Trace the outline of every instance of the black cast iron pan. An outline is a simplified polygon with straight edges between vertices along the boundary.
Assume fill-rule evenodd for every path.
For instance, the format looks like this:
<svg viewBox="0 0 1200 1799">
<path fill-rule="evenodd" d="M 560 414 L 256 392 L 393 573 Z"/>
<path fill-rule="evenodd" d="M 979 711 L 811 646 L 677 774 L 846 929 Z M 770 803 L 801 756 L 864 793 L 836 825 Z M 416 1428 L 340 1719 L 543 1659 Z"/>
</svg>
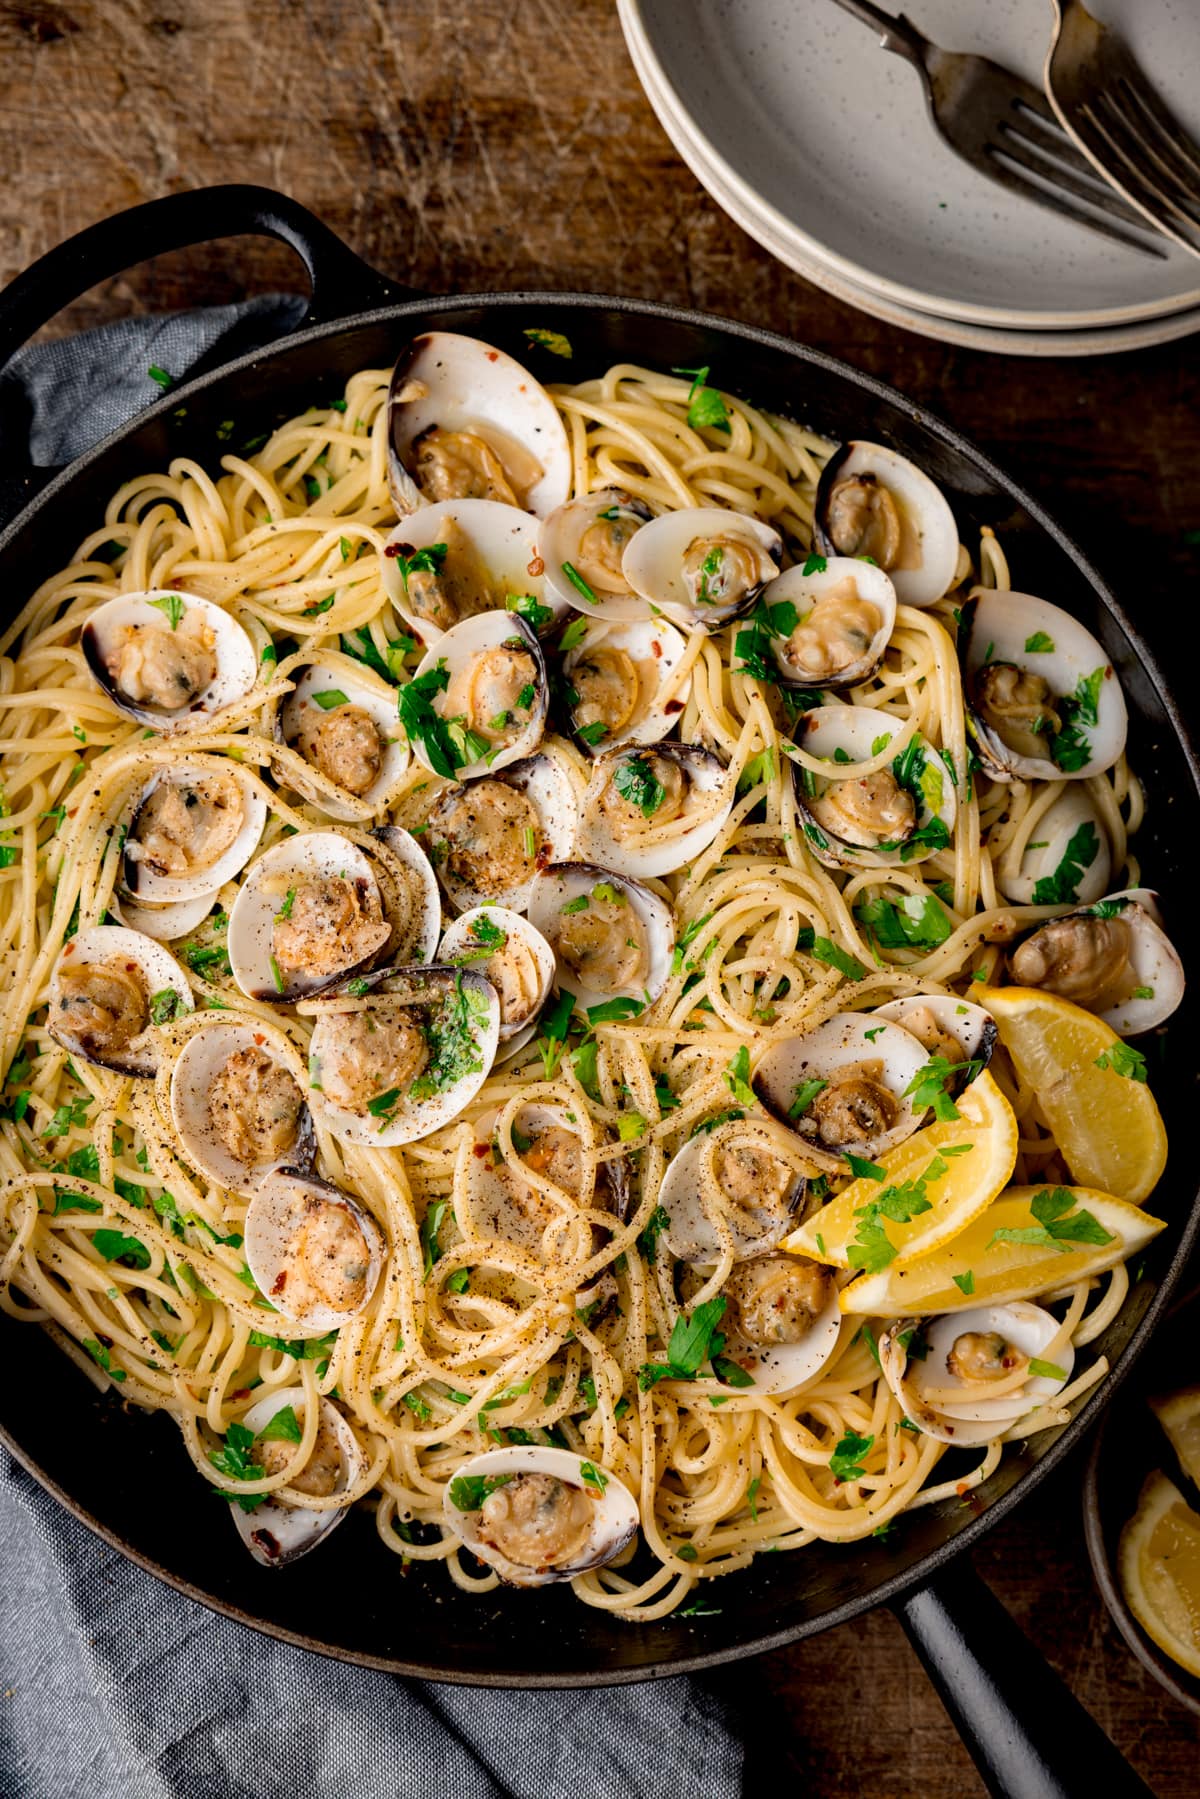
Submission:
<svg viewBox="0 0 1200 1799">
<path fill-rule="evenodd" d="M 966 1551 L 1070 1450 L 1135 1360 L 1183 1266 L 1194 1232 L 1194 1185 L 1179 1157 L 1155 1199 L 1173 1225 L 1154 1245 L 1126 1308 L 1100 1345 L 1114 1366 L 1069 1424 L 1008 1455 L 979 1493 L 910 1514 L 892 1538 L 771 1558 L 718 1584 L 714 1615 L 631 1628 L 551 1590 L 472 1599 L 414 1565 L 405 1573 L 378 1545 L 368 1516 L 354 1517 L 312 1558 L 286 1571 L 261 1570 L 240 1553 L 227 1519 L 189 1467 L 171 1424 L 99 1399 L 42 1334 L 0 1316 L 0 1354 L 22 1377 L 0 1383 L 0 1434 L 23 1464 L 78 1516 L 134 1560 L 206 1604 L 307 1648 L 403 1674 L 489 1685 L 561 1686 L 617 1683 L 711 1666 L 793 1642 L 883 1602 L 895 1605 L 994 1791 L 1034 1799 L 1102 1786 L 1107 1796 L 1146 1791 L 973 1575 Z M 68 470 L 6 469 L 9 527 L 0 537 L 0 592 L 15 609 L 98 517 L 119 483 L 182 452 L 216 465 L 219 423 L 233 417 L 246 438 L 322 397 L 333 397 L 352 370 L 389 365 L 414 331 L 440 327 L 478 335 L 510 350 L 548 381 L 562 376 L 561 362 L 538 367 L 521 328 L 559 329 L 573 342 L 576 379 L 624 359 L 661 367 L 712 365 L 721 384 L 834 435 L 880 438 L 914 458 L 948 493 L 964 531 L 988 523 L 999 532 L 1018 582 L 1075 611 L 1103 639 L 1131 704 L 1134 763 L 1152 778 L 1151 805 L 1138 853 L 1168 899 L 1186 893 L 1187 845 L 1200 839 L 1200 767 L 1161 670 L 1095 570 L 1035 501 L 961 437 L 889 388 L 828 357 L 761 330 L 664 306 L 582 295 L 512 294 L 415 297 L 374 273 L 299 205 L 266 189 L 225 187 L 171 196 L 102 222 L 48 255 L 0 295 L 0 367 L 39 325 L 92 285 L 158 252 L 240 233 L 271 233 L 296 247 L 312 279 L 312 305 L 304 325 L 277 347 L 193 376 Z M 1191 1079 L 1173 1059 L 1156 1068 L 1156 1087 L 1170 1125 L 1183 1129 Z M 1171 1030 L 1184 1040 L 1197 1015 L 1192 995 Z"/>
</svg>

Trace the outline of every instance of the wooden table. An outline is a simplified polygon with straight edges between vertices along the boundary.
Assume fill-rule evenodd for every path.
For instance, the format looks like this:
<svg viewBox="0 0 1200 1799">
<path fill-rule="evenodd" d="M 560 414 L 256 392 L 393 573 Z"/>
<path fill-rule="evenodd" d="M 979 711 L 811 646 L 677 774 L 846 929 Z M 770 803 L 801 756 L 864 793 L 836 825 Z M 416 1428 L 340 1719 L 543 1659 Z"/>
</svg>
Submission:
<svg viewBox="0 0 1200 1799">
<path fill-rule="evenodd" d="M 854 313 L 779 266 L 726 219 L 673 154 L 637 84 L 608 0 L 172 0 L 0 0 L 0 278 L 95 218 L 169 190 L 239 178 L 287 189 L 315 210 L 382 271 L 431 292 L 536 287 L 602 291 L 674 301 L 769 325 L 891 381 L 975 438 L 1043 498 L 1110 571 L 1132 612 L 1194 610 L 1199 551 L 1184 536 L 1200 525 L 1200 343 L 1082 362 L 1001 359 L 939 345 Z M 779 1754 L 809 1794 L 965 1799 L 984 1790 L 892 1617 L 878 1613 L 725 1678 L 755 1705 L 747 1791 L 762 1791 Z M 1077 1466 L 1067 1467 L 989 1537 L 977 1563 L 1013 1613 L 1162 1799 L 1196 1794 L 1197 1724 L 1167 1698 L 1125 1651 L 1094 1592 L 1081 1537 Z M 57 329 L 296 284 L 288 253 L 254 239 L 181 254 L 116 279 L 65 314 Z"/>
</svg>

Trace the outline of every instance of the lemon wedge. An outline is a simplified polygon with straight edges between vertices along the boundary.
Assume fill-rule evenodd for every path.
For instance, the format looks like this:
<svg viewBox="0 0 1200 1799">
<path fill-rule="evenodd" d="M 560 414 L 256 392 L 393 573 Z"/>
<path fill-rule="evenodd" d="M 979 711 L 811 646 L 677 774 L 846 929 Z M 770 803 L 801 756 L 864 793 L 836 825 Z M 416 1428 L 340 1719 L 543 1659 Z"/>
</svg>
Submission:
<svg viewBox="0 0 1200 1799">
<path fill-rule="evenodd" d="M 1118 1035 L 1096 1016 L 1055 995 L 1016 987 L 984 990 L 973 996 L 994 1015 L 1001 1040 L 1024 1084 L 1036 1091 L 1041 1109 L 1075 1181 L 1134 1203 L 1149 1197 L 1162 1174 L 1167 1152 L 1166 1132 L 1156 1103 L 1146 1083 L 1117 1071 L 1123 1066 L 1138 1066 Z"/>
<path fill-rule="evenodd" d="M 880 1255 L 898 1269 L 932 1253 L 966 1227 L 996 1197 L 1012 1176 L 1018 1145 L 1018 1127 L 1012 1109 L 986 1070 L 956 1099 L 959 1118 L 931 1123 L 879 1158 L 886 1179 L 858 1178 L 784 1241 L 784 1248 L 838 1268 L 879 1265 Z M 919 1203 L 927 1203 L 906 1221 L 883 1214 L 864 1234 L 876 1245 L 874 1255 L 863 1250 L 861 1208 L 877 1203 L 888 1190 L 920 1182 Z M 890 1209 L 904 1211 L 903 1203 Z"/>
<path fill-rule="evenodd" d="M 999 1303 L 1028 1298 L 1101 1272 L 1139 1252 L 1166 1224 L 1113 1196 L 1086 1188 L 1012 1187 L 979 1214 L 945 1246 L 904 1267 L 895 1264 L 850 1284 L 839 1297 L 843 1313 L 885 1316 L 937 1314 L 987 1302 Z"/>
<path fill-rule="evenodd" d="M 1166 1654 L 1193 1675 L 1200 1676 L 1200 1515 L 1187 1504 L 1168 1476 L 1156 1471 L 1147 1479 L 1141 1491 L 1137 1511 L 1121 1533 L 1117 1566 L 1124 1596 L 1137 1622 Z"/>
<path fill-rule="evenodd" d="M 1149 1403 L 1171 1444 L 1185 1473 L 1200 1487 L 1200 1386 L 1193 1386 L 1162 1398 L 1152 1398 Z"/>
</svg>

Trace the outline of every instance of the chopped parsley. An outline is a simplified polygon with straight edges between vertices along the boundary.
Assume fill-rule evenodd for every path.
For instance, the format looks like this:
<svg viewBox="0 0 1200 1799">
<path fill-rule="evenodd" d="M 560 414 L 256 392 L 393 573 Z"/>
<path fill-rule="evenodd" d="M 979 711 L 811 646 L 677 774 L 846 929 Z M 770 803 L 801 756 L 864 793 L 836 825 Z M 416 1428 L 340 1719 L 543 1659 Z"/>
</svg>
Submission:
<svg viewBox="0 0 1200 1799">
<path fill-rule="evenodd" d="M 235 1421 L 229 1425 L 221 1451 L 209 1452 L 209 1459 L 219 1472 L 233 1480 L 252 1481 L 264 1478 L 266 1470 L 251 1459 L 255 1438 L 254 1433 L 244 1425 Z M 223 1493 L 223 1497 L 229 1499 L 243 1510 L 249 1512 L 256 1510 L 265 1500 L 266 1494 L 240 1495 Z"/>
<path fill-rule="evenodd" d="M 1092 748 L 1080 727 L 1095 727 L 1098 723 L 1099 696 L 1106 669 L 1102 666 L 1080 679 L 1073 694 L 1059 699 L 1056 706 L 1063 719 L 1062 729 L 1050 737 L 1049 754 L 1058 768 L 1066 773 L 1077 773 L 1086 767 L 1092 758 Z"/>
<path fill-rule="evenodd" d="M 149 378 L 153 381 L 165 392 L 173 385 L 174 377 L 159 365 L 155 364 L 148 367 L 147 372 Z"/>
<path fill-rule="evenodd" d="M 82 1339 L 82 1346 L 99 1366 L 116 1382 L 124 1382 L 126 1378 L 125 1371 L 112 1369 L 109 1347 L 94 1339 Z"/>
<path fill-rule="evenodd" d="M 561 564 L 562 573 L 587 604 L 594 606 L 598 604 L 596 594 L 574 565 L 568 561 Z"/>
<path fill-rule="evenodd" d="M 716 1328 L 725 1313 L 727 1301 L 722 1294 L 714 1299 L 696 1307 L 690 1315 L 681 1313 L 675 1320 L 668 1346 L 667 1362 L 643 1363 L 637 1372 L 639 1388 L 644 1392 L 663 1379 L 691 1379 L 696 1377 L 703 1363 L 711 1357 L 719 1356 L 726 1340 Z"/>
<path fill-rule="evenodd" d="M 747 1045 L 741 1045 L 724 1072 L 725 1083 L 739 1105 L 754 1107 L 757 1103 L 756 1096 L 750 1083 L 749 1049 Z"/>
<path fill-rule="evenodd" d="M 302 1430 L 294 1408 L 290 1403 L 280 1408 L 257 1435 L 256 1441 L 285 1441 L 293 1443 L 300 1443 L 302 1439 Z"/>
<path fill-rule="evenodd" d="M 156 1025 L 167 1023 L 184 1013 L 186 1008 L 183 996 L 171 987 L 151 995 L 149 1002 L 149 1010 L 151 1022 Z"/>
<path fill-rule="evenodd" d="M 576 994 L 562 988 L 555 1002 L 543 1015 L 542 1032 L 538 1041 L 546 1079 L 552 1079 L 557 1071 L 567 1036 L 575 1004 Z"/>
<path fill-rule="evenodd" d="M 961 1077 L 964 1084 L 981 1071 L 983 1064 L 980 1060 L 953 1062 L 947 1058 L 934 1055 L 917 1072 L 905 1090 L 903 1097 L 912 1097 L 914 1109 L 919 1111 L 931 1107 L 938 1121 L 951 1121 L 961 1116 L 946 1090 L 949 1083 Z"/>
<path fill-rule="evenodd" d="M 1113 1236 L 1086 1209 L 1072 1210 L 1076 1203 L 1075 1195 L 1068 1189 L 1057 1187 L 1039 1191 L 1030 1202 L 1031 1214 L 1036 1223 L 1028 1227 L 1002 1227 L 994 1232 L 991 1242 L 1013 1242 L 1053 1248 L 1066 1254 L 1072 1242 L 1102 1246 L 1113 1241 Z"/>
<path fill-rule="evenodd" d="M 974 1294 L 975 1282 L 973 1271 L 967 1270 L 963 1274 L 952 1276 L 954 1283 L 965 1296 Z"/>
<path fill-rule="evenodd" d="M 612 777 L 612 783 L 617 792 L 628 802 L 639 809 L 646 818 L 651 817 L 665 799 L 665 789 L 655 776 L 649 763 L 636 755 L 619 764 Z"/>
<path fill-rule="evenodd" d="M 772 654 L 772 639 L 790 637 L 799 622 L 799 614 L 795 605 L 785 600 L 769 605 L 760 598 L 735 636 L 734 653 L 743 669 L 755 679 L 765 682 L 777 682 L 779 671 Z"/>
<path fill-rule="evenodd" d="M 1033 654 L 1052 653 L 1055 648 L 1054 642 L 1046 633 L 1039 631 L 1034 633 L 1026 639 L 1024 647 L 1026 653 Z"/>
<path fill-rule="evenodd" d="M 636 1017 L 645 1010 L 645 1002 L 626 996 L 617 996 L 596 1006 L 587 1008 L 587 1017 L 591 1026 L 603 1023 L 608 1023 Z"/>
<path fill-rule="evenodd" d="M 569 339 L 561 333 L 543 328 L 524 328 L 522 333 L 531 344 L 563 359 L 570 359 L 574 353 Z"/>
<path fill-rule="evenodd" d="M 526 621 L 534 632 L 538 633 L 552 623 L 554 616 L 553 609 L 539 602 L 534 596 L 526 594 L 519 596 L 510 595 L 505 601 L 506 609 L 515 612 Z"/>
<path fill-rule="evenodd" d="M 468 1513 L 480 1510 L 488 1497 L 499 1488 L 506 1484 L 514 1477 L 508 1474 L 492 1476 L 458 1475 L 450 1482 L 449 1495 L 451 1503 L 458 1511 Z"/>
<path fill-rule="evenodd" d="M 687 423 L 695 430 L 710 428 L 730 432 L 728 411 L 720 392 L 708 386 L 709 365 L 698 368 L 673 368 L 672 373 L 692 379 L 687 401 Z"/>
<path fill-rule="evenodd" d="M 423 1029 L 431 1053 L 425 1071 L 410 1085 L 410 1096 L 417 1102 L 445 1090 L 468 1075 L 481 1072 L 484 1063 L 476 1028 L 488 1017 L 488 1000 L 473 987 L 465 987 L 461 971 L 456 976 L 454 990 L 431 1013 Z"/>
<path fill-rule="evenodd" d="M 416 646 L 416 639 L 406 634 L 387 642 L 384 653 L 380 653 L 367 627 L 358 627 L 351 635 L 341 634 L 340 647 L 345 654 L 363 663 L 391 684 L 396 685 L 408 679 L 403 660 Z"/>
<path fill-rule="evenodd" d="M 400 545 L 393 546 L 387 553 L 397 566 L 407 594 L 411 575 L 418 573 L 424 573 L 434 576 L 441 575 L 449 547 L 444 543 L 438 543 L 415 551 L 410 546 Z"/>
<path fill-rule="evenodd" d="M 865 1473 L 865 1461 L 875 1442 L 875 1435 L 861 1436 L 849 1430 L 838 1442 L 831 1456 L 829 1467 L 836 1480 L 840 1483 L 862 1479 Z"/>
<path fill-rule="evenodd" d="M 788 1109 L 788 1118 L 800 1118 L 806 1113 L 814 1100 L 829 1085 L 825 1079 L 814 1078 L 802 1082 L 796 1089 L 794 1098 Z"/>
<path fill-rule="evenodd" d="M 314 692 L 311 696 L 316 704 L 324 711 L 328 711 L 349 703 L 347 694 L 340 689 L 334 688 L 318 692 Z"/>
<path fill-rule="evenodd" d="M 813 958 L 817 961 L 836 969 L 845 977 L 852 980 L 862 980 L 867 971 L 856 958 L 838 947 L 830 939 L 823 937 L 815 937 L 811 951 Z"/>
<path fill-rule="evenodd" d="M 855 916 L 881 948 L 934 948 L 947 940 L 952 933 L 952 925 L 942 904 L 932 895 L 907 894 L 897 902 L 880 896 L 862 902 L 854 907 Z"/>
<path fill-rule="evenodd" d="M 587 621 L 581 617 L 572 619 L 565 628 L 559 641 L 559 647 L 560 653 L 565 654 L 578 645 L 586 635 L 588 628 Z"/>
<path fill-rule="evenodd" d="M 168 594 L 162 598 L 147 602 L 153 607 L 163 612 L 172 630 L 177 630 L 186 610 L 186 606 L 182 597 L 177 594 Z"/>
<path fill-rule="evenodd" d="M 1037 880 L 1033 888 L 1032 903 L 1036 905 L 1059 905 L 1072 903 L 1077 899 L 1079 883 L 1098 855 L 1101 845 L 1094 823 L 1089 820 L 1084 822 L 1072 835 L 1057 867 L 1052 875 Z"/>
<path fill-rule="evenodd" d="M 1144 1056 L 1130 1045 L 1119 1040 L 1095 1059 L 1095 1067 L 1109 1070 L 1127 1079 L 1144 1084 L 1147 1080 L 1147 1069 Z"/>
</svg>

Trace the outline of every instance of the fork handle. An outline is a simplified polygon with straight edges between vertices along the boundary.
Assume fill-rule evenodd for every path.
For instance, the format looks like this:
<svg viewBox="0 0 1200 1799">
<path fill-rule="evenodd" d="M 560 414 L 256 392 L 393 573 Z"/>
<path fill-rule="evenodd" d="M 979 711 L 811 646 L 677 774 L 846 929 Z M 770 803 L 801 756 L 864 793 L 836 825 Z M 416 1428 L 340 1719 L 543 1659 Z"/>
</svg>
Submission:
<svg viewBox="0 0 1200 1799">
<path fill-rule="evenodd" d="M 925 73 L 927 52 L 934 46 L 904 15 L 892 16 L 868 0 L 835 0 L 835 4 L 862 22 L 877 28 L 881 34 L 881 46 L 903 57 Z"/>
</svg>

